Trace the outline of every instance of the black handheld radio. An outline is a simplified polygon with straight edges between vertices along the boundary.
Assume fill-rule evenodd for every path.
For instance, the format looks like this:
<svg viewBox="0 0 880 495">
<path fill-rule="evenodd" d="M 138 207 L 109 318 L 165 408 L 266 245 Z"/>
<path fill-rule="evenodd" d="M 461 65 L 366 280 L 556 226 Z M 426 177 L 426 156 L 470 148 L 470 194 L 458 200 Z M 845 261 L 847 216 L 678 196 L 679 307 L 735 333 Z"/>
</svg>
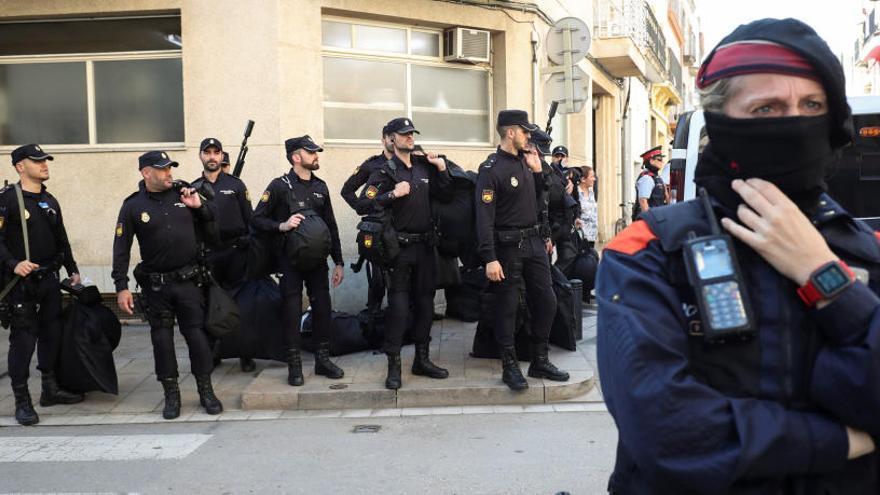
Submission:
<svg viewBox="0 0 880 495">
<path fill-rule="evenodd" d="M 722 233 L 705 189 L 700 188 L 699 195 L 712 230 L 710 235 L 698 237 L 691 231 L 683 246 L 685 264 L 690 284 L 694 288 L 700 311 L 703 316 L 702 331 L 705 341 L 713 343 L 722 343 L 729 340 L 747 340 L 754 337 L 757 331 L 731 236 Z"/>
</svg>

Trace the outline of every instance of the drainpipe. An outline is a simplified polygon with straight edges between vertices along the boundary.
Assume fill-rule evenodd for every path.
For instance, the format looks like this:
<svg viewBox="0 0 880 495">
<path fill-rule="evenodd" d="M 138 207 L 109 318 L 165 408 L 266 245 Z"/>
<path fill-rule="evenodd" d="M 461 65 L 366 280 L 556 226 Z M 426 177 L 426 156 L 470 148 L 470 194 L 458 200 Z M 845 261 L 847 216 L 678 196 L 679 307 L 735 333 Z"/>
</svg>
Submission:
<svg viewBox="0 0 880 495">
<path fill-rule="evenodd" d="M 626 94 L 623 107 L 621 128 L 622 180 L 621 186 L 622 190 L 621 199 L 625 205 L 621 210 L 624 220 L 626 221 L 630 218 L 631 204 L 635 201 L 632 197 L 633 191 L 631 186 L 633 182 L 631 159 L 631 143 L 628 138 L 629 116 L 629 108 L 631 92 L 631 78 L 626 78 Z"/>
<path fill-rule="evenodd" d="M 540 79 L 540 70 L 538 60 L 538 50 L 539 36 L 533 24 L 533 30 L 531 34 L 531 41 L 533 54 L 532 67 L 532 104 L 533 102 L 532 116 L 533 122 L 538 122 L 540 113 L 539 92 L 538 86 Z"/>
</svg>

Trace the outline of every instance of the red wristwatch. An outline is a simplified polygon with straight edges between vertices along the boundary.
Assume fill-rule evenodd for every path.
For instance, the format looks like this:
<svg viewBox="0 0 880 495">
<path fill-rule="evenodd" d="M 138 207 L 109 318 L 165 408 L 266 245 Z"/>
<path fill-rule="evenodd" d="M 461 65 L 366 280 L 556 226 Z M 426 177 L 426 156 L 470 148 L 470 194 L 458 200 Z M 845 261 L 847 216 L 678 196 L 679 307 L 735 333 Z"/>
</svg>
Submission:
<svg viewBox="0 0 880 495">
<path fill-rule="evenodd" d="M 836 296 L 855 282 L 856 278 L 853 272 L 843 261 L 837 260 L 822 265 L 811 274 L 808 282 L 796 291 L 806 306 L 812 307 L 820 301 L 830 299 Z"/>
</svg>

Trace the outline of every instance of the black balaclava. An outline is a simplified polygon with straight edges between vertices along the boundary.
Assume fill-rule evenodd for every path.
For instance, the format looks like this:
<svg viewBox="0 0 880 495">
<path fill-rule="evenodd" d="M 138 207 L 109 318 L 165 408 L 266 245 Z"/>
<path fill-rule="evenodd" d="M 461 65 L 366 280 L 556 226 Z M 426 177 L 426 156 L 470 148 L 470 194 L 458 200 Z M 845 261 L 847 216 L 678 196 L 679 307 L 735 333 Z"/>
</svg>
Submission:
<svg viewBox="0 0 880 495">
<path fill-rule="evenodd" d="M 835 162 L 835 151 L 853 139 L 851 112 L 846 100 L 842 67 L 827 45 L 809 26 L 795 19 L 762 19 L 739 27 L 719 43 L 706 59 L 697 77 L 697 86 L 703 88 L 721 78 L 754 73 L 785 73 L 801 75 L 790 69 L 762 65 L 749 60 L 740 65 L 726 65 L 712 64 L 714 55 L 734 44 L 746 42 L 769 42 L 786 48 L 805 60 L 811 67 L 810 75 L 822 83 L 828 102 L 828 114 L 815 117 L 795 117 L 739 119 L 712 112 L 705 113 L 708 142 L 695 171 L 695 182 L 728 207 L 733 208 L 743 201 L 729 186 L 733 179 L 759 177 L 774 183 L 804 211 L 809 212 L 815 207 L 820 194 L 826 190 L 824 179 Z"/>
</svg>

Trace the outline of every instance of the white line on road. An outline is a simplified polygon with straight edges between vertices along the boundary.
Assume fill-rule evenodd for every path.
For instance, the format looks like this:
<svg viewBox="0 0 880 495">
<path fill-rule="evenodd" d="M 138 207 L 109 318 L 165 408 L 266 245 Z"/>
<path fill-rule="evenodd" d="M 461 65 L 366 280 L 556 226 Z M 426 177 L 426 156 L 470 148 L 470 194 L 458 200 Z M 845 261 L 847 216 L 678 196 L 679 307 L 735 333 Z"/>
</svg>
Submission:
<svg viewBox="0 0 880 495">
<path fill-rule="evenodd" d="M 100 461 L 155 460 L 180 459 L 189 455 L 210 438 L 212 435 L 198 434 L 167 434 L 163 435 L 126 435 L 14 437 L 0 438 L 0 463 L 17 462 L 55 462 Z"/>
</svg>

